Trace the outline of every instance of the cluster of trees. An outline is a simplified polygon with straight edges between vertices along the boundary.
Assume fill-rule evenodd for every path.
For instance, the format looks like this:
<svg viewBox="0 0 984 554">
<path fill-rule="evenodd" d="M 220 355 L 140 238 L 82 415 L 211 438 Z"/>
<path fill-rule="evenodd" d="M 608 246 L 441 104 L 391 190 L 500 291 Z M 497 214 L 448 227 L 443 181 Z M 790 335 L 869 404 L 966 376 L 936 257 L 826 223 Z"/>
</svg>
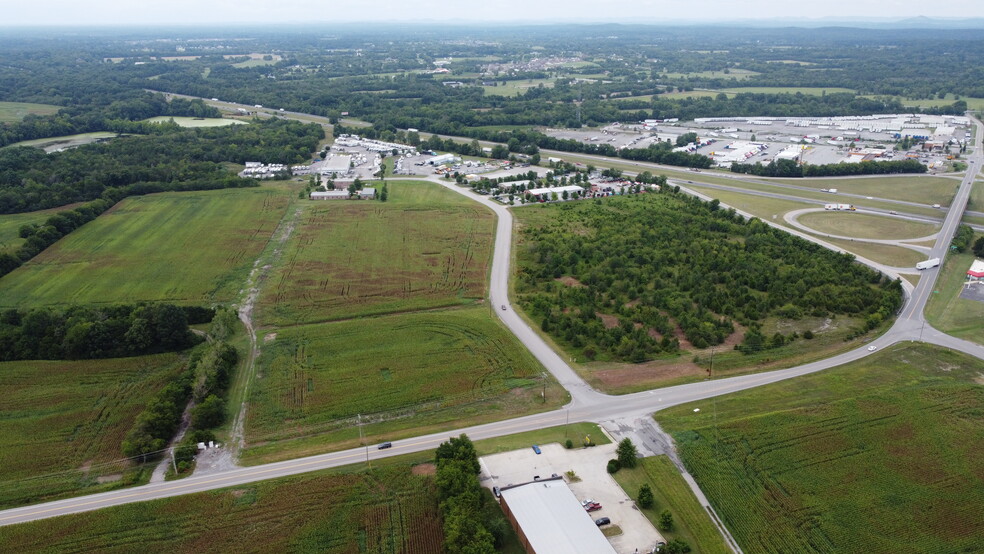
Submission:
<svg viewBox="0 0 984 554">
<path fill-rule="evenodd" d="M 109 189 L 125 189 L 123 196 L 168 190 L 197 190 L 253 185 L 254 181 L 237 177 L 222 166 L 222 162 L 242 163 L 248 160 L 258 160 L 270 163 L 292 163 L 304 160 L 324 136 L 322 126 L 282 120 L 262 120 L 249 125 L 190 129 L 183 129 L 174 124 L 155 124 L 161 131 L 154 135 L 120 137 L 114 140 L 49 154 L 28 147 L 0 149 L 0 213 L 13 213 L 43 209 L 99 198 Z"/>
<path fill-rule="evenodd" d="M 73 306 L 62 310 L 48 307 L 25 310 L 8 309 L 0 313 L 0 360 L 63 359 L 89 359 L 133 356 L 185 349 L 201 341 L 189 329 L 188 324 L 209 321 L 214 312 L 209 309 L 194 307 L 189 308 L 166 304 L 138 304 L 99 307 L 85 306 Z"/>
<path fill-rule="evenodd" d="M 0 277 L 4 276 L 41 252 L 65 235 L 97 217 L 111 207 L 114 202 L 104 199 L 100 199 L 74 209 L 60 212 L 50 217 L 41 225 L 24 225 L 19 230 L 19 237 L 26 239 L 24 244 L 14 252 L 0 252 Z"/>
<path fill-rule="evenodd" d="M 951 244 L 958 252 L 964 252 L 971 247 L 971 244 L 974 238 L 974 230 L 968 225 L 962 224 L 958 226 Z M 975 243 L 974 248 L 975 255 L 977 255 L 978 245 Z M 979 240 L 976 242 L 980 243 L 983 241 Z"/>
<path fill-rule="evenodd" d="M 453 437 L 439 446 L 436 452 L 436 481 L 443 524 L 446 551 L 467 554 L 493 554 L 503 542 L 508 524 L 497 506 L 489 500 L 489 494 L 483 490 L 478 481 L 480 466 L 474 444 L 463 434 L 458 437 Z"/>
<path fill-rule="evenodd" d="M 984 235 L 975 241 L 973 245 L 973 252 L 976 257 L 980 258 L 984 258 Z"/>
<path fill-rule="evenodd" d="M 789 234 L 774 229 L 755 218 L 749 222 L 733 211 L 721 209 L 717 201 L 704 202 L 663 187 L 663 193 L 614 198 L 609 200 L 551 206 L 554 217 L 527 221 L 523 234 L 517 290 L 520 304 L 556 339 L 592 359 L 599 358 L 633 362 L 644 361 L 661 352 L 678 351 L 677 328 L 698 349 L 722 343 L 735 329 L 734 322 L 750 327 L 771 316 L 790 319 L 837 314 L 859 315 L 877 322 L 889 319 L 902 303 L 901 285 L 857 263 L 852 256 L 835 253 Z"/>
<path fill-rule="evenodd" d="M 794 160 L 783 159 L 773 161 L 766 165 L 760 163 L 750 164 L 732 163 L 731 172 L 773 177 L 813 177 L 913 173 L 927 173 L 927 167 L 918 161 L 913 159 L 896 161 L 865 161 L 857 163 L 841 163 L 821 165 L 804 164 L 800 165 Z"/>
<path fill-rule="evenodd" d="M 227 341 L 233 332 L 236 320 L 234 312 L 223 310 L 213 320 L 209 330 L 211 340 L 202 344 L 192 351 L 181 375 L 162 389 L 137 417 L 135 423 L 121 444 L 122 452 L 129 457 L 146 457 L 158 453 L 168 445 L 180 426 L 182 415 L 189 402 L 194 403 L 191 412 L 191 426 L 183 442 L 175 450 L 175 461 L 179 472 L 189 469 L 197 449 L 197 442 L 206 442 L 215 438 L 213 430 L 224 422 L 226 411 L 226 395 L 231 376 L 239 360 L 237 351 Z"/>
</svg>

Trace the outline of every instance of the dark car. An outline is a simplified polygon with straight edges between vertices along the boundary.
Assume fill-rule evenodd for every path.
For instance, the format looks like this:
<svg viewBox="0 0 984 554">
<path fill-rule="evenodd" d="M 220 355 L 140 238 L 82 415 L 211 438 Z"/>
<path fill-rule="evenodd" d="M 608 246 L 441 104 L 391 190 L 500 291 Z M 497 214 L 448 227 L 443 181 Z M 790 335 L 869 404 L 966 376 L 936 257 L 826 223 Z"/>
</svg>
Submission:
<svg viewBox="0 0 984 554">
<path fill-rule="evenodd" d="M 607 525 L 611 523 L 610 519 L 607 517 L 603 517 L 596 520 L 595 519 L 595 523 L 598 527 L 599 526 Z"/>
<path fill-rule="evenodd" d="M 497 486 L 493 486 L 492 490 L 495 497 L 497 497 L 497 498 L 501 496 L 501 492 L 499 487 Z"/>
<path fill-rule="evenodd" d="M 391 448 L 393 443 L 389 442 L 385 442 L 380 444 L 379 443 L 378 448 L 379 450 Z"/>
</svg>

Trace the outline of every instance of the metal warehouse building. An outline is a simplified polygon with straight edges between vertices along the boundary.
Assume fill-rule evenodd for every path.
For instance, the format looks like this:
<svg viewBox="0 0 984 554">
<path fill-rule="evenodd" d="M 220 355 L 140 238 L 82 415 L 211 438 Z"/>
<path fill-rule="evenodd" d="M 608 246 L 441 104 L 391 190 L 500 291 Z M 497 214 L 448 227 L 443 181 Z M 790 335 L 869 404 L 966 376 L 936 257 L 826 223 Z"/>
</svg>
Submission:
<svg viewBox="0 0 984 554">
<path fill-rule="evenodd" d="M 529 554 L 616 554 L 615 550 L 562 478 L 558 477 L 503 488 L 500 492 L 500 503 L 505 514 L 516 531 L 521 543 Z"/>
</svg>

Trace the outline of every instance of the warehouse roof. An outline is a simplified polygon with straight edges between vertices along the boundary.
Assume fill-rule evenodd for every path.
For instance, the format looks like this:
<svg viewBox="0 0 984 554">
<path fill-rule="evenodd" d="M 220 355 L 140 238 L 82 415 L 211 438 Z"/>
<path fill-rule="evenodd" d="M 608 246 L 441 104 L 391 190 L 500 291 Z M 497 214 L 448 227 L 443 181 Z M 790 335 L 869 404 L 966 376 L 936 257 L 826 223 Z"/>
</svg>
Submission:
<svg viewBox="0 0 984 554">
<path fill-rule="evenodd" d="M 580 554 L 616 553 L 614 549 L 575 496 L 563 479 L 544 480 L 502 489 L 501 494 L 511 513 L 521 528 L 532 549 L 539 554 L 551 553 Z"/>
</svg>

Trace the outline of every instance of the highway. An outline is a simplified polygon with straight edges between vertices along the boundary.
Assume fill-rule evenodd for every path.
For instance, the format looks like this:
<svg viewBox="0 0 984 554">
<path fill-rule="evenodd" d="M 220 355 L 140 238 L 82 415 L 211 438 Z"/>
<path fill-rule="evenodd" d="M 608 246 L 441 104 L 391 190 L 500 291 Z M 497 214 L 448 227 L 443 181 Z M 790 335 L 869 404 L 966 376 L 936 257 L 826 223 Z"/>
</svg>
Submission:
<svg viewBox="0 0 984 554">
<path fill-rule="evenodd" d="M 866 347 L 846 352 L 827 359 L 788 369 L 669 387 L 620 396 L 606 395 L 591 388 L 513 309 L 508 298 L 513 222 L 509 208 L 452 184 L 433 177 L 427 178 L 489 207 L 498 216 L 489 291 L 493 311 L 570 394 L 571 403 L 559 410 L 396 441 L 391 449 L 359 448 L 187 478 L 178 481 L 159 483 L 0 511 L 0 526 L 131 503 L 194 493 L 384 458 L 405 453 L 433 450 L 448 437 L 464 433 L 477 440 L 560 425 L 570 422 L 598 422 L 646 416 L 667 407 L 748 389 L 816 372 L 860 359 L 872 353 Z M 923 311 L 937 279 L 939 268 L 922 271 L 922 277 L 892 328 L 868 344 L 880 349 L 898 342 L 918 340 L 951 348 L 984 359 L 984 346 L 951 337 L 931 327 L 923 318 Z M 984 149 L 978 147 L 970 157 L 970 167 L 953 200 L 930 256 L 943 257 L 966 207 L 974 180 L 984 158 Z M 981 122 L 976 120 L 977 145 L 983 144 L 984 132 Z"/>
</svg>

